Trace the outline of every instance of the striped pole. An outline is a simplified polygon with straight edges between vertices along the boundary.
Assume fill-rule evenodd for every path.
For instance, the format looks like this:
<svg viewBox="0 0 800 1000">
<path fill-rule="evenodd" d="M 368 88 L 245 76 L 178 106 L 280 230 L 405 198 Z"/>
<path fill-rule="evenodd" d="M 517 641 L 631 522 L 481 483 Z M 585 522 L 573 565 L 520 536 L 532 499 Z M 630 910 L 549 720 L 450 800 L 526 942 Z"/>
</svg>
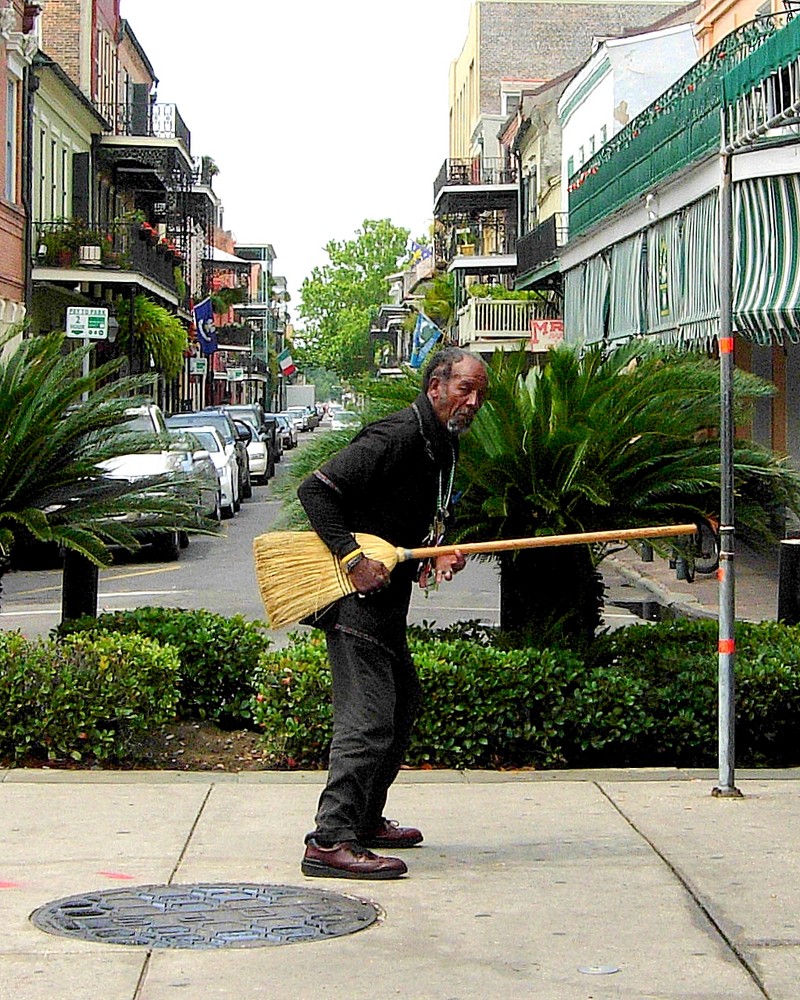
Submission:
<svg viewBox="0 0 800 1000">
<path fill-rule="evenodd" d="M 724 151 L 721 157 L 721 170 L 719 228 L 719 298 L 720 304 L 719 337 L 720 390 L 721 400 L 720 427 L 720 493 L 721 507 L 720 532 L 718 676 L 718 713 L 719 781 L 712 794 L 722 797 L 737 797 L 741 794 L 734 785 L 735 711 L 735 633 L 734 510 L 734 447 L 733 376 L 734 366 L 732 320 L 733 235 L 731 157 Z"/>
</svg>

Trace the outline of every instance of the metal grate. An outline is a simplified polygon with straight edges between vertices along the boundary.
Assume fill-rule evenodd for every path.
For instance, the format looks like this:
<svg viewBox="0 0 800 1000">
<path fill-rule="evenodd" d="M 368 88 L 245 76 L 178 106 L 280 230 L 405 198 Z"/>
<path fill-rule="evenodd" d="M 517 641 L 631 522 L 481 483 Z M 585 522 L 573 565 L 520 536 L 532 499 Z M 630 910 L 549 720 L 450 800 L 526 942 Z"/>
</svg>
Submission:
<svg viewBox="0 0 800 1000">
<path fill-rule="evenodd" d="M 378 908 L 366 900 L 309 888 L 241 883 L 203 883 L 183 885 L 152 885 L 93 892 L 57 900 L 35 910 L 30 917 L 35 926 L 48 933 L 91 941 L 158 948 L 213 949 L 231 947 L 244 948 L 328 939 L 353 933 L 371 925 L 378 917 Z"/>
</svg>

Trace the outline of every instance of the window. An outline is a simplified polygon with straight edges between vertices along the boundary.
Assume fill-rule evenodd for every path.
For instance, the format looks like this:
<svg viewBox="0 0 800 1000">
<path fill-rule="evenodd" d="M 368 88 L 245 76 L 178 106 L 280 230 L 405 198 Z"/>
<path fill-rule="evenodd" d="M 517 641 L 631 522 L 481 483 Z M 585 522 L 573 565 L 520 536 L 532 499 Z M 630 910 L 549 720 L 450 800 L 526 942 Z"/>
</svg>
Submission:
<svg viewBox="0 0 800 1000">
<path fill-rule="evenodd" d="M 590 156 L 594 154 L 596 147 L 595 143 L 596 143 L 595 137 L 594 135 L 590 138 L 589 142 Z"/>
<path fill-rule="evenodd" d="M 508 116 L 516 112 L 520 106 L 521 100 L 521 95 L 518 93 L 507 93 L 502 95 L 503 99 L 503 113 Z"/>
<path fill-rule="evenodd" d="M 61 209 L 60 214 L 62 218 L 67 218 L 70 213 L 68 211 L 68 188 L 69 184 L 68 167 L 68 151 L 66 147 L 62 147 L 61 152 Z"/>
<path fill-rule="evenodd" d="M 579 166 L 583 165 L 585 161 L 585 149 L 583 145 L 579 146 Z"/>
<path fill-rule="evenodd" d="M 7 83 L 5 163 L 5 177 L 4 194 L 7 201 L 14 202 L 16 194 L 17 148 L 17 99 L 18 85 L 16 79 L 9 79 Z"/>
<path fill-rule="evenodd" d="M 607 126 L 604 124 L 601 128 L 601 145 L 604 145 L 607 141 L 608 137 L 608 133 Z"/>
<path fill-rule="evenodd" d="M 57 214 L 59 203 L 57 196 L 57 143 L 55 139 L 51 137 L 50 146 L 50 162 L 49 166 L 50 174 L 50 198 L 49 215 L 50 219 L 54 219 L 59 218 Z"/>
<path fill-rule="evenodd" d="M 574 156 L 569 156 L 567 163 L 567 174 L 568 178 L 572 176 L 575 172 L 574 167 Z"/>
</svg>

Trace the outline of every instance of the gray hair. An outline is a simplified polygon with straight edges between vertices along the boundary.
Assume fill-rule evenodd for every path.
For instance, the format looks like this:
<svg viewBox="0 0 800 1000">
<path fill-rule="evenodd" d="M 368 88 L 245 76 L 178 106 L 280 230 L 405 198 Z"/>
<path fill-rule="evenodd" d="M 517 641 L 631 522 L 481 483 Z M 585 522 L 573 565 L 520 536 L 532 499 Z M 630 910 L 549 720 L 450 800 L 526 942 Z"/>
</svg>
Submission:
<svg viewBox="0 0 800 1000">
<path fill-rule="evenodd" d="M 456 346 L 450 345 L 442 348 L 432 355 L 427 365 L 423 376 L 422 391 L 427 392 L 432 378 L 437 377 L 440 381 L 447 382 L 452 376 L 453 367 L 458 363 L 466 358 L 473 358 L 483 364 L 483 359 L 479 356 Z"/>
</svg>

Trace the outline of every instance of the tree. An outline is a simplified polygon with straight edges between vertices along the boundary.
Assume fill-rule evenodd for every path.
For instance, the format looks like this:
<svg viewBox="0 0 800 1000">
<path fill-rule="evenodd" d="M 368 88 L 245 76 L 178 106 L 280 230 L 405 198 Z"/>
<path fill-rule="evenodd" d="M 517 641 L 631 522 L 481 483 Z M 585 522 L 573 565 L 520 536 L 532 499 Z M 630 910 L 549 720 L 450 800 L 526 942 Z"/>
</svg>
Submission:
<svg viewBox="0 0 800 1000">
<path fill-rule="evenodd" d="M 526 355 L 496 353 L 490 365 L 490 396 L 462 443 L 459 477 L 463 494 L 457 510 L 459 540 L 479 540 L 626 528 L 691 521 L 719 511 L 719 378 L 717 362 L 698 353 L 680 353 L 636 343 L 607 354 L 589 348 L 582 356 L 567 346 L 551 352 L 544 366 L 526 371 Z M 571 546 L 501 555 L 501 626 L 535 639 L 557 629 L 575 639 L 591 640 L 600 622 L 602 591 L 596 566 L 605 553 L 587 546 Z M 800 511 L 800 479 L 780 457 L 750 441 L 738 440 L 735 452 L 737 525 L 746 541 L 770 539 L 776 510 Z M 740 422 L 753 398 L 772 393 L 772 387 L 748 373 L 736 372 L 737 418 Z"/>
<path fill-rule="evenodd" d="M 154 444 L 148 436 L 119 433 L 127 418 L 126 410 L 152 381 L 150 375 L 109 380 L 122 364 L 117 359 L 83 375 L 83 359 L 92 347 L 70 350 L 64 335 L 56 333 L 23 340 L 14 351 L 0 357 L 0 575 L 6 569 L 11 548 L 23 536 L 54 543 L 81 554 L 99 566 L 110 562 L 109 543 L 135 550 L 139 544 L 125 515 L 134 515 L 137 529 L 182 530 L 197 529 L 196 507 L 168 488 L 174 481 L 167 476 L 155 476 L 133 482 L 103 476 L 99 463 L 121 454 L 151 450 Z M 0 350 L 11 339 L 7 336 L 0 344 Z"/>
<path fill-rule="evenodd" d="M 305 322 L 302 334 L 298 331 L 295 341 L 297 360 L 334 371 L 342 379 L 348 380 L 374 369 L 374 348 L 369 339 L 370 326 L 379 306 L 386 301 L 388 290 L 387 276 L 397 270 L 398 263 L 405 254 L 409 231 L 395 226 L 388 220 L 366 220 L 353 239 L 340 242 L 333 239 L 324 247 L 331 263 L 313 269 L 302 285 L 299 315 Z"/>
</svg>

